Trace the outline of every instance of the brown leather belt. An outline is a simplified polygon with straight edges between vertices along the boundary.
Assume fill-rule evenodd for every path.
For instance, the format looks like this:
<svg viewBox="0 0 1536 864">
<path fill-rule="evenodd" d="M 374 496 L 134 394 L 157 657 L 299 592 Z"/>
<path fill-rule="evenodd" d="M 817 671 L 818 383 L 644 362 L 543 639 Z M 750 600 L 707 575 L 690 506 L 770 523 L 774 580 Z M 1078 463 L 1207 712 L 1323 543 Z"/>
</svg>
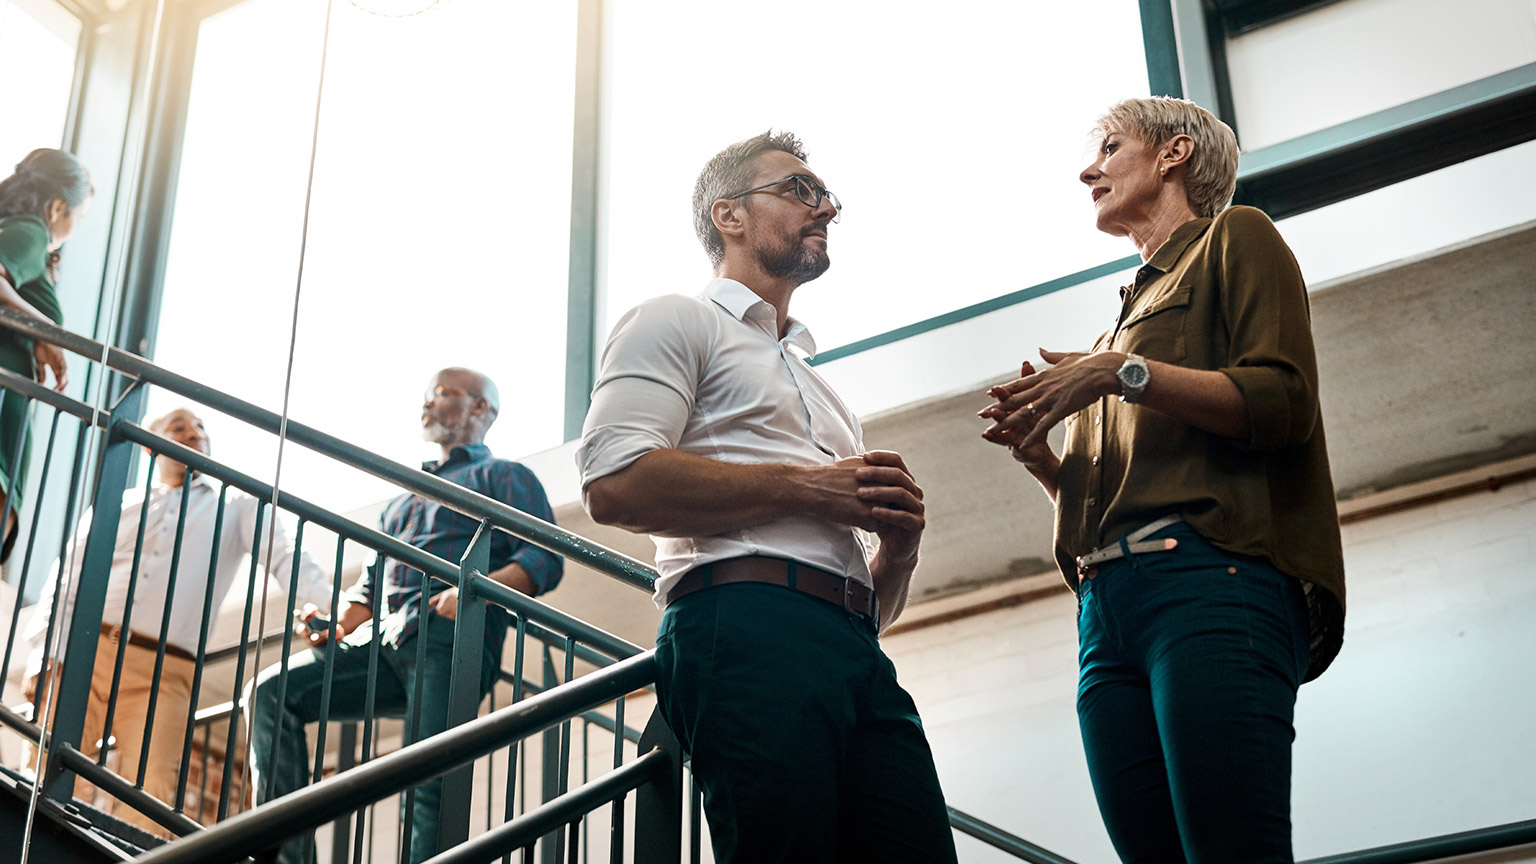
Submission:
<svg viewBox="0 0 1536 864">
<path fill-rule="evenodd" d="M 126 632 L 126 640 L 129 644 L 152 651 L 158 651 L 161 646 L 159 640 L 131 631 L 125 631 L 118 625 L 111 625 L 103 623 L 101 627 L 102 635 L 114 641 L 119 640 Z M 166 642 L 164 646 L 166 655 L 186 660 L 196 662 L 195 656 L 186 650 Z"/>
<path fill-rule="evenodd" d="M 873 589 L 860 582 L 797 562 L 774 558 L 750 556 L 722 560 L 699 566 L 687 572 L 667 593 L 666 601 L 668 605 L 689 594 L 712 587 L 743 582 L 769 584 L 787 587 L 838 607 L 853 615 L 878 623 L 878 604 Z"/>
</svg>

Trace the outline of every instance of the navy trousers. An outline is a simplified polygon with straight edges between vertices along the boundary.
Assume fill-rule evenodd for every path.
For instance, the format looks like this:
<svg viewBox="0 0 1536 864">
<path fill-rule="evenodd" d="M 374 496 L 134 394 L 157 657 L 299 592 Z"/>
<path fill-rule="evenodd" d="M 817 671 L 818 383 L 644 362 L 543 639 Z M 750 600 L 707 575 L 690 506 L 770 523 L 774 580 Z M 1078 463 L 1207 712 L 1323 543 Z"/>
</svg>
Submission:
<svg viewBox="0 0 1536 864">
<path fill-rule="evenodd" d="M 868 623 L 826 603 L 780 586 L 738 582 L 697 592 L 669 604 L 659 628 L 656 651 L 658 706 L 682 745 L 691 753 L 694 778 L 700 784 L 716 858 L 722 864 L 867 862 L 941 864 L 957 858 L 933 758 L 912 699 L 897 683 L 895 671 Z"/>
<path fill-rule="evenodd" d="M 1094 579 L 1083 579 L 1079 595 L 1080 679 L 1077 702 L 1082 737 L 1098 806 L 1113 844 L 1124 862 L 1246 862 L 1291 862 L 1290 785 L 1295 697 L 1307 666 L 1307 611 L 1299 583 L 1262 559 L 1232 554 L 1212 546 L 1181 522 L 1152 535 L 1178 539 L 1176 550 L 1136 555 L 1101 565 Z"/>
</svg>

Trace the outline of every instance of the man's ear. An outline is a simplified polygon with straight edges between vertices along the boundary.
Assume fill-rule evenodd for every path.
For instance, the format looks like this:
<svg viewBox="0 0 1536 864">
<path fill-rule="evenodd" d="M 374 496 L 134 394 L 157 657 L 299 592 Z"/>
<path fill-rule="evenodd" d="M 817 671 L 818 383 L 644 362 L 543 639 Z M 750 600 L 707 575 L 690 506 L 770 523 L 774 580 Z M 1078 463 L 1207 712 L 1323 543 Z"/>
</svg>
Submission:
<svg viewBox="0 0 1536 864">
<path fill-rule="evenodd" d="M 1159 169 L 1165 171 L 1186 164 L 1193 155 L 1196 145 L 1194 139 L 1186 134 L 1180 134 L 1175 136 L 1162 146 L 1159 158 Z"/>
<path fill-rule="evenodd" d="M 711 215 L 713 223 L 722 236 L 741 237 L 745 231 L 745 225 L 742 216 L 742 203 L 736 200 L 726 199 L 721 199 L 714 202 L 711 208 Z"/>
</svg>

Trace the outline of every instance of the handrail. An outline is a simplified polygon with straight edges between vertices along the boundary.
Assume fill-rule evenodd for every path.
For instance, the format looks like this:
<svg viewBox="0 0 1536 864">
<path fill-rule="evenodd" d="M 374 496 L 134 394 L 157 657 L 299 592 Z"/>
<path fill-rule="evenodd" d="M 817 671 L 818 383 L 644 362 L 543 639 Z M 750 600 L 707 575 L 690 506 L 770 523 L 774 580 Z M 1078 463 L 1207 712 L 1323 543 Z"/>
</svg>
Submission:
<svg viewBox="0 0 1536 864">
<path fill-rule="evenodd" d="M 6 389 L 21 393 L 33 399 L 46 404 L 61 412 L 75 417 L 88 424 L 94 420 L 97 425 L 105 429 L 112 416 L 108 410 L 95 411 L 85 403 L 42 385 L 30 378 L 21 375 L 11 370 L 0 367 L 0 384 Z"/>
<path fill-rule="evenodd" d="M 1016 836 L 951 806 L 947 808 L 951 827 L 1031 864 L 1076 864 L 1070 860 Z"/>
<path fill-rule="evenodd" d="M 275 840 L 319 827 L 351 811 L 452 770 L 455 767 L 612 700 L 655 679 L 654 651 L 646 652 L 456 727 L 451 734 L 433 736 L 237 815 L 220 824 L 150 852 L 138 860 L 146 864 L 208 864 L 241 861 L 253 851 L 270 847 Z"/>
<path fill-rule="evenodd" d="M 53 750 L 53 758 L 68 769 L 83 777 L 167 829 L 181 836 L 198 833 L 203 830 L 203 826 L 112 771 L 97 764 L 95 760 L 71 746 L 66 744 Z"/>
<path fill-rule="evenodd" d="M 1488 851 L 1511 848 L 1536 843 L 1536 819 L 1534 819 L 1357 851 L 1307 860 L 1299 864 L 1418 864 Z"/>
<path fill-rule="evenodd" d="M 428 864 L 481 864 L 525 846 L 552 831 L 599 807 L 609 803 L 655 779 L 669 767 L 671 758 L 665 751 L 653 749 L 638 758 L 509 821 L 428 860 Z"/>
<path fill-rule="evenodd" d="M 286 422 L 286 436 L 291 441 L 457 511 L 489 520 L 494 527 L 580 562 L 636 588 L 652 592 L 657 573 L 651 566 L 490 498 L 416 468 L 411 468 L 291 419 Z M 213 408 L 273 434 L 284 428 L 280 415 L 155 365 L 146 359 L 5 308 L 0 308 L 0 327 L 30 338 L 55 344 L 87 358 L 107 357 L 105 366 Z"/>
<path fill-rule="evenodd" d="M 364 526 L 291 494 L 283 494 L 280 507 L 339 536 L 380 551 L 412 568 L 456 584 L 459 577 L 459 566 L 379 531 Z M 632 656 L 641 651 L 640 647 L 526 595 L 481 576 L 476 589 L 523 616 L 551 625 L 617 658 Z M 124 439 L 144 446 L 200 472 L 263 500 L 270 502 L 273 496 L 271 486 L 218 462 L 207 455 L 169 440 L 133 423 L 119 422 L 118 426 Z"/>
</svg>

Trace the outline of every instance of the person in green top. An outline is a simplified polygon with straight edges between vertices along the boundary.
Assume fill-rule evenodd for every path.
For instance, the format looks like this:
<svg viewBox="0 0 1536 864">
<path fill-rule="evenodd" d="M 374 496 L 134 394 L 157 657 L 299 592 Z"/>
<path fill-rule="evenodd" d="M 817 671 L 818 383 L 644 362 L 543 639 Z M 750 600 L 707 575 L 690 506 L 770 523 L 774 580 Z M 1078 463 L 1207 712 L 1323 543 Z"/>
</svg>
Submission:
<svg viewBox="0 0 1536 864">
<path fill-rule="evenodd" d="M 0 182 L 0 306 L 60 325 L 64 316 L 55 290 L 60 248 L 83 218 L 94 193 L 88 172 L 74 155 L 60 150 L 41 148 L 33 151 L 16 166 L 15 173 Z M 0 562 L 10 555 L 31 452 L 26 399 L 6 391 L 0 406 L 0 525 L 6 526 L 0 548 Z M 8 330 L 0 330 L 0 366 L 44 382 L 51 371 L 55 389 L 62 391 L 69 381 L 63 349 L 51 344 L 33 341 Z"/>
</svg>

